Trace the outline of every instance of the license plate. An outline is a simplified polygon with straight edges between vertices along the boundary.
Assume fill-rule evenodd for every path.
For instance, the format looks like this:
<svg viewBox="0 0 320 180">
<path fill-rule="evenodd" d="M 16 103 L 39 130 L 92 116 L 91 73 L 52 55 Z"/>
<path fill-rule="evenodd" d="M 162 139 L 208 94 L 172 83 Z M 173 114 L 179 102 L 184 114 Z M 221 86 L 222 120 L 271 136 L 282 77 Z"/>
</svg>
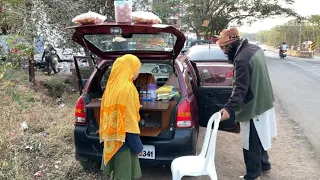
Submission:
<svg viewBox="0 0 320 180">
<path fill-rule="evenodd" d="M 155 159 L 155 146 L 149 145 L 143 145 L 143 151 L 141 156 L 139 156 L 139 158 L 144 159 Z"/>
</svg>

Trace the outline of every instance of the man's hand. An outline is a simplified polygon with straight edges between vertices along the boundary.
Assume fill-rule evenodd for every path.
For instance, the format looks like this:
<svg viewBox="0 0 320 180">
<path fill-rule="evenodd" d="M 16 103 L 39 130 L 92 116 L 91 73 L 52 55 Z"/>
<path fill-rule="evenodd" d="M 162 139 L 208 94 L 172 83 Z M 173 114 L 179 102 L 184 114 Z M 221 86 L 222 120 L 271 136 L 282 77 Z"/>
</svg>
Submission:
<svg viewBox="0 0 320 180">
<path fill-rule="evenodd" d="M 228 120 L 230 117 L 230 113 L 229 115 L 228 111 L 224 108 L 220 110 L 220 112 L 222 116 L 221 117 L 221 121 Z"/>
</svg>

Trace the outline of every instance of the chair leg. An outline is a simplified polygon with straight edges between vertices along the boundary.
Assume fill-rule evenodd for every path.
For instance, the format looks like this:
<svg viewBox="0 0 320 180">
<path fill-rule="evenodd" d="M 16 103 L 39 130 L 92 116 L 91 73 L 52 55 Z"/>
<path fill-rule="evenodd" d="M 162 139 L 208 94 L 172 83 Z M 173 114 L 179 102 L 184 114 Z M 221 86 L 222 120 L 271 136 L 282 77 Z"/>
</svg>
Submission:
<svg viewBox="0 0 320 180">
<path fill-rule="evenodd" d="M 209 172 L 208 174 L 211 180 L 217 180 L 218 178 L 217 179 L 217 175 L 216 171 L 212 172 Z"/>
<path fill-rule="evenodd" d="M 176 172 L 172 172 L 172 180 L 181 180 L 181 177 L 179 172 L 175 171 Z"/>
</svg>

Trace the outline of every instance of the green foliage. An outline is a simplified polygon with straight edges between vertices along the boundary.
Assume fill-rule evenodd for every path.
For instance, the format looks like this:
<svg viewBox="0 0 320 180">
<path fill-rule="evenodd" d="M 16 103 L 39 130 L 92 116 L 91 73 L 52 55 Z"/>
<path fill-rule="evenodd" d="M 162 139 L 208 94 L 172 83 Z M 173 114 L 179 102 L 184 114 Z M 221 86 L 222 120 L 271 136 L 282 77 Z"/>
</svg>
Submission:
<svg viewBox="0 0 320 180">
<path fill-rule="evenodd" d="M 163 23 L 171 24 L 173 22 L 167 21 L 172 17 L 179 17 L 178 24 L 184 30 L 192 29 L 198 35 L 211 36 L 215 34 L 219 34 L 221 30 L 225 28 L 231 23 L 236 23 L 240 25 L 247 22 L 251 22 L 268 17 L 283 16 L 299 16 L 291 8 L 287 8 L 294 3 L 294 0 L 277 0 L 273 1 L 265 0 L 174 0 L 154 1 L 134 0 L 133 10 L 143 10 L 152 11 L 162 19 Z M 2 0 L 0 6 L 8 7 L 4 13 L 0 13 L 0 24 L 8 26 L 8 30 L 12 33 L 18 33 L 25 37 L 26 41 L 30 43 L 37 33 L 41 33 L 45 36 L 50 37 L 56 41 L 55 46 L 70 47 L 76 47 L 71 38 L 72 31 L 63 29 L 74 24 L 70 21 L 76 16 L 89 11 L 93 11 L 107 16 L 107 21 L 114 21 L 114 0 L 91 0 L 93 1 L 81 0 L 77 1 L 71 0 L 60 1 L 52 0 L 42 0 L 38 1 L 32 0 Z M 204 20 L 210 21 L 209 27 L 201 27 Z M 314 23 L 319 23 L 319 18 L 314 17 Z M 72 3 L 72 8 L 69 7 Z M 284 4 L 287 6 L 280 6 Z"/>
<path fill-rule="evenodd" d="M 18 65 L 24 62 L 26 62 L 30 59 L 32 54 L 35 51 L 33 46 L 28 43 L 27 43 L 18 35 L 7 36 L 7 43 L 8 51 L 6 52 L 3 51 L 1 54 L 1 57 L 6 57 L 6 61 L 0 68 L 0 73 L 8 66 L 12 67 L 10 66 L 18 67 Z M 1 80 L 1 76 L 0 74 L 0 78 Z"/>
<path fill-rule="evenodd" d="M 155 13 L 156 15 L 160 17 L 164 24 L 170 24 L 169 19 L 169 18 L 173 17 L 177 15 L 179 15 L 180 11 L 181 11 L 181 7 L 180 0 L 168 0 L 164 1 L 153 1 L 152 5 L 152 9 Z"/>
<path fill-rule="evenodd" d="M 6 75 L 7 72 L 11 70 L 10 69 L 14 68 L 15 67 L 17 66 L 13 63 L 9 62 L 5 62 L 5 63 L 0 61 L 0 83 L 2 83 L 2 81 Z"/>
<path fill-rule="evenodd" d="M 0 3 L 0 29 L 1 27 L 0 34 L 6 34 L 17 33 L 21 31 L 23 29 L 21 29 L 24 23 L 24 0 L 1 0 Z"/>
<path fill-rule="evenodd" d="M 281 6 L 282 3 L 287 6 L 293 4 L 294 0 L 279 0 L 275 1 L 263 0 L 177 0 L 151 1 L 135 0 L 133 6 L 133 10 L 143 10 L 152 11 L 162 19 L 163 23 L 172 24 L 169 20 L 172 17 L 179 17 L 178 23 L 183 30 L 191 29 L 200 36 L 200 34 L 211 36 L 218 33 L 232 22 L 242 24 L 245 22 L 250 22 L 268 17 L 281 16 L 298 16 L 292 9 Z M 30 41 L 29 36 L 34 37 L 37 26 L 45 35 L 56 36 L 55 40 L 61 45 L 65 47 L 75 46 L 71 40 L 72 31 L 63 31 L 66 26 L 74 25 L 71 21 L 75 16 L 85 12 L 92 11 L 106 15 L 109 22 L 114 20 L 114 0 L 95 0 L 91 1 L 81 0 L 77 1 L 71 0 L 60 1 L 50 0 L 42 0 L 38 1 L 30 0 L 6 0 L 5 3 L 12 6 L 15 2 L 21 9 L 26 10 L 30 9 L 34 13 L 28 13 L 28 11 L 16 12 L 11 12 L 17 17 L 15 21 L 23 19 L 24 24 L 29 27 L 23 30 L 23 34 Z M 201 27 L 204 20 L 210 20 L 209 27 Z M 36 24 L 29 23 L 31 21 L 23 17 L 31 16 Z M 72 3 L 72 8 L 69 7 Z"/>
<path fill-rule="evenodd" d="M 21 4 L 25 1 L 23 0 L 2 0 L 2 3 L 6 3 L 14 5 Z"/>
<path fill-rule="evenodd" d="M 26 109 L 27 108 L 32 106 L 32 102 L 36 101 L 35 100 L 32 93 L 30 92 L 25 92 L 21 94 L 21 92 L 17 92 L 14 87 L 7 89 L 6 94 L 7 96 L 11 97 L 12 101 L 18 104 L 19 109 L 18 109 L 20 112 Z"/>
<path fill-rule="evenodd" d="M 229 23 L 234 22 L 240 25 L 246 22 L 251 22 L 268 17 L 281 16 L 298 16 L 291 8 L 286 8 L 280 5 L 284 1 L 286 5 L 290 5 L 295 1 L 291 0 L 280 0 L 276 1 L 262 0 L 182 0 L 183 8 L 185 13 L 183 14 L 182 19 L 183 24 L 187 24 L 189 26 L 199 35 L 203 32 L 212 35 L 215 33 L 217 34 L 223 29 L 227 27 Z M 208 20 L 211 22 L 207 28 L 201 26 L 204 20 Z"/>
<path fill-rule="evenodd" d="M 273 28 L 269 31 L 261 31 L 256 35 L 256 39 L 260 41 L 261 43 L 266 44 L 271 46 L 275 46 L 278 45 L 284 41 L 290 46 L 294 46 L 295 48 L 299 46 L 300 46 L 300 42 L 302 43 L 306 41 L 310 41 L 315 40 L 316 42 L 316 51 L 319 47 L 320 37 L 320 15 L 312 15 L 312 16 L 305 18 L 302 21 L 298 19 L 291 20 L 281 25 L 277 26 Z M 301 38 L 300 40 L 300 36 L 301 34 Z"/>
<path fill-rule="evenodd" d="M 12 103 L 18 104 L 17 105 L 17 111 L 21 112 L 28 108 L 33 106 L 33 103 L 37 102 L 36 101 L 34 91 L 30 90 L 27 91 L 19 88 L 19 85 L 27 81 L 23 72 L 18 71 L 14 68 L 13 64 L 11 62 L 0 65 L 0 71 L 2 68 L 5 70 L 0 72 L 0 75 L 3 74 L 2 78 L 0 80 L 0 97 L 6 96 L 10 98 Z"/>
</svg>

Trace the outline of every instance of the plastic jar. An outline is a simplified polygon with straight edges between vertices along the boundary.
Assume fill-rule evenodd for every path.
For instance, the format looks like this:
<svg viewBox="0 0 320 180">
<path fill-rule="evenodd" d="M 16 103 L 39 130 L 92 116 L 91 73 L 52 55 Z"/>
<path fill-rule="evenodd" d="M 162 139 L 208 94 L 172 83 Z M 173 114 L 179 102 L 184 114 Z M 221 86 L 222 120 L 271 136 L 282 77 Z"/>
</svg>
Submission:
<svg viewBox="0 0 320 180">
<path fill-rule="evenodd" d="M 115 18 L 116 22 L 123 23 L 131 23 L 132 21 L 132 15 L 131 17 L 132 11 L 132 2 L 131 0 L 127 1 L 129 0 L 118 1 L 116 0 L 114 1 L 115 13 Z"/>
<path fill-rule="evenodd" d="M 150 96 L 152 96 L 150 98 L 154 101 L 155 101 L 157 97 L 157 93 L 156 92 L 157 88 L 156 84 L 149 84 L 148 87 L 148 92 L 150 92 Z"/>
<path fill-rule="evenodd" d="M 147 97 L 147 91 L 143 91 L 142 94 L 142 99 L 146 99 Z"/>
<path fill-rule="evenodd" d="M 151 96 L 151 92 L 150 93 L 148 90 L 147 95 L 146 99 L 148 100 L 151 100 L 152 99 Z"/>
</svg>

